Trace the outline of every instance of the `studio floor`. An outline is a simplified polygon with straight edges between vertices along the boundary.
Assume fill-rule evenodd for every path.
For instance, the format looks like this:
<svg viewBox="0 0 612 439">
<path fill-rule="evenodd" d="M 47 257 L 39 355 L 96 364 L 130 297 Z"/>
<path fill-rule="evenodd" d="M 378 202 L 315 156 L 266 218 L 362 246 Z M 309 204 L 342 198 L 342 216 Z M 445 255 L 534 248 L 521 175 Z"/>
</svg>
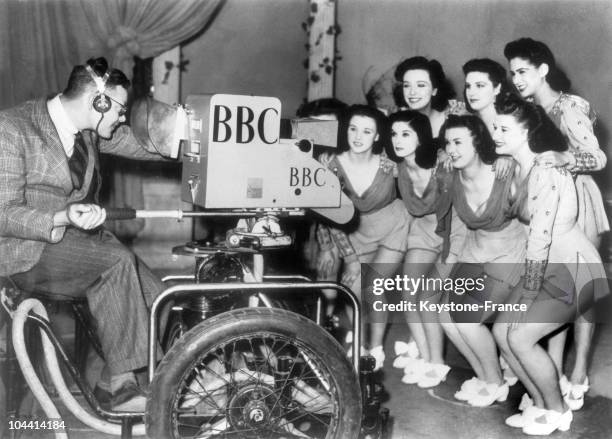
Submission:
<svg viewBox="0 0 612 439">
<path fill-rule="evenodd" d="M 406 330 L 405 325 L 393 324 L 389 330 L 386 345 L 387 357 L 382 378 L 389 397 L 384 404 L 390 411 L 391 418 L 389 439 L 447 439 L 477 439 L 522 438 L 527 437 L 518 430 L 505 426 L 503 422 L 506 417 L 513 413 L 522 394 L 520 384 L 513 387 L 507 401 L 487 408 L 474 408 L 454 400 L 452 396 L 462 381 L 470 377 L 466 364 L 452 346 L 448 346 L 446 357 L 452 368 L 446 381 L 433 390 L 423 390 L 414 385 L 406 385 L 401 382 L 402 371 L 391 367 L 393 342 L 398 339 L 405 340 Z M 600 325 L 595 335 L 593 356 L 590 371 L 591 389 L 586 398 L 584 408 L 576 413 L 570 431 L 564 433 L 556 432 L 551 437 L 562 439 L 609 439 L 612 435 L 612 324 Z M 77 421 L 73 416 L 66 414 L 65 418 L 71 439 L 108 439 L 112 436 L 96 432 Z M 24 432 L 16 436 L 24 439 L 53 438 L 51 432 Z M 43 417 L 34 405 L 35 417 Z"/>
</svg>

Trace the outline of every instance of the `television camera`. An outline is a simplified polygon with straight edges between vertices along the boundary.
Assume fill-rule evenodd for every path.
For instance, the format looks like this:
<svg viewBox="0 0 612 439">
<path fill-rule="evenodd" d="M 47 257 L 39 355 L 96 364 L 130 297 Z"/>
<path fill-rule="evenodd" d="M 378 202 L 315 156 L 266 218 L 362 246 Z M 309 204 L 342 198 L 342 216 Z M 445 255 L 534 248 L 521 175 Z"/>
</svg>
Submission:
<svg viewBox="0 0 612 439">
<path fill-rule="evenodd" d="M 159 145 L 171 146 L 171 156 L 182 158 L 181 198 L 197 207 L 193 212 L 107 209 L 107 218 L 201 217 L 230 216 L 239 219 L 236 227 L 228 231 L 224 243 L 193 242 L 172 249 L 176 253 L 195 257 L 195 274 L 164 277 L 168 287 L 153 302 L 149 324 L 149 391 L 146 413 L 119 413 L 102 410 L 74 367 L 68 368 L 94 410 L 112 423 L 122 421 L 121 435 L 130 436 L 133 422 L 144 417 L 147 435 L 152 438 L 213 437 L 258 438 L 382 438 L 388 414 L 380 405 L 381 387 L 373 377 L 374 358 L 359 356 L 361 307 L 351 290 L 332 282 L 313 282 L 301 275 L 269 275 L 265 273 L 263 253 L 268 250 L 290 246 L 291 238 L 283 232 L 279 219 L 304 215 L 307 209 L 338 223 L 347 223 L 355 212 L 351 202 L 343 193 L 337 175 L 313 158 L 314 145 L 336 147 L 337 121 L 281 120 L 281 104 L 277 98 L 218 94 L 188 96 L 184 107 L 172 107 L 148 100 L 134 104 L 131 127 L 138 139 L 150 149 L 159 150 Z M 351 361 L 339 343 L 320 325 L 322 307 L 319 299 L 312 319 L 283 308 L 277 296 L 319 293 L 322 289 L 335 289 L 352 305 L 354 342 Z M 173 305 L 164 344 L 167 351 L 158 365 L 158 330 L 161 311 L 168 304 Z M 52 335 L 44 346 L 52 345 L 66 358 L 60 343 Z M 33 322 L 49 333 L 43 318 L 35 318 Z M 135 426 L 134 432 L 143 434 L 143 427 Z"/>
</svg>

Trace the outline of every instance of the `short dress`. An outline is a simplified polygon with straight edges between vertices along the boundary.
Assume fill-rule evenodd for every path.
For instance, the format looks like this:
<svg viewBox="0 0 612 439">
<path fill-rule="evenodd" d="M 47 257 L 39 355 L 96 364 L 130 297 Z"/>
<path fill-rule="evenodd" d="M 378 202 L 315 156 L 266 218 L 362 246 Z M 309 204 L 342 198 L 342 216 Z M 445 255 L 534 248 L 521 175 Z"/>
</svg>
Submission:
<svg viewBox="0 0 612 439">
<path fill-rule="evenodd" d="M 436 253 L 440 253 L 442 249 L 443 239 L 435 231 L 437 226 L 436 209 L 438 198 L 438 192 L 437 169 L 433 171 L 429 181 L 421 197 L 415 193 L 412 181 L 408 173 L 405 163 L 399 163 L 398 168 L 397 185 L 403 202 L 409 214 L 408 249 L 422 249 L 431 251 Z"/>
<path fill-rule="evenodd" d="M 504 303 L 519 280 L 522 273 L 526 239 L 525 227 L 515 218 L 511 217 L 511 193 L 512 179 L 495 179 L 488 199 L 482 211 L 475 212 L 468 204 L 460 179 L 459 172 L 455 170 L 449 190 L 450 199 L 457 214 L 467 228 L 464 245 L 458 255 L 458 262 L 453 268 L 450 277 L 454 279 L 480 278 L 484 279 L 484 289 L 471 291 L 461 294 L 449 295 L 449 301 L 464 304 L 482 304 L 486 301 Z M 482 309 L 472 312 L 452 312 L 451 315 L 455 321 L 473 323 L 491 321 L 495 313 L 489 310 Z"/>
<path fill-rule="evenodd" d="M 512 297 L 523 295 L 537 295 L 536 300 L 558 299 L 570 306 L 576 306 L 579 298 L 582 308 L 578 312 L 585 311 L 595 301 L 607 295 L 609 291 L 606 275 L 599 253 L 587 237 L 576 220 L 577 214 L 577 191 L 572 177 L 569 172 L 561 168 L 545 168 L 534 164 L 527 177 L 527 181 L 521 186 L 511 210 L 523 221 L 529 224 L 524 281 L 518 285 Z M 542 322 L 555 321 L 556 316 L 549 315 L 531 316 L 532 321 Z M 584 292 L 585 297 L 577 297 Z"/>
<path fill-rule="evenodd" d="M 336 155 L 332 158 L 328 165 L 337 175 L 345 193 L 350 198 L 359 214 L 357 228 L 347 235 L 360 261 L 366 256 L 377 252 L 379 247 L 400 253 L 405 253 L 407 248 L 407 239 L 410 220 L 404 204 L 397 197 L 395 182 L 396 164 L 381 154 L 379 168 L 371 184 L 362 195 L 357 195 L 342 165 Z"/>
<path fill-rule="evenodd" d="M 606 164 L 606 156 L 599 146 L 598 141 L 593 132 L 593 125 L 596 115 L 586 100 L 576 95 L 562 93 L 559 97 L 547 111 L 550 117 L 568 140 L 570 150 L 578 160 L 578 174 L 575 180 L 578 206 L 578 212 L 577 223 L 591 241 L 611 229 L 607 217 L 601 192 L 591 175 L 583 173 L 601 170 Z"/>
</svg>

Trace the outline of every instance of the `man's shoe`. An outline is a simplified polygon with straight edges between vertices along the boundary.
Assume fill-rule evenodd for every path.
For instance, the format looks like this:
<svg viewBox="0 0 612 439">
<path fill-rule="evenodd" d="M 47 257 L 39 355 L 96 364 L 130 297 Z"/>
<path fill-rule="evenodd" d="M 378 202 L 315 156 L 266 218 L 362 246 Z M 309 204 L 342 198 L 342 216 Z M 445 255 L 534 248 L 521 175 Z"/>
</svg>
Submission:
<svg viewBox="0 0 612 439">
<path fill-rule="evenodd" d="M 111 392 L 102 388 L 97 385 L 96 385 L 93 390 L 93 394 L 95 398 L 102 408 L 108 409 L 110 408 L 110 404 L 111 398 L 112 397 Z"/>
<path fill-rule="evenodd" d="M 144 412 L 146 405 L 146 397 L 142 391 L 134 381 L 128 381 L 120 388 L 112 394 L 110 402 L 111 410 L 122 412 Z"/>
</svg>

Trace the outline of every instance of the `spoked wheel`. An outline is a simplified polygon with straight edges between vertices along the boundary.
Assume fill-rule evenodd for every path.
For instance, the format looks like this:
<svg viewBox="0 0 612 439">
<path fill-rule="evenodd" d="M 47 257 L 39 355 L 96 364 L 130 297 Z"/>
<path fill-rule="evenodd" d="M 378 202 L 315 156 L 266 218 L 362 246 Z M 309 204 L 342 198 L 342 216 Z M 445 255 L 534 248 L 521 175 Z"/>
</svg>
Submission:
<svg viewBox="0 0 612 439">
<path fill-rule="evenodd" d="M 271 439 L 290 438 L 333 439 L 358 437 L 361 423 L 361 398 L 358 378 L 347 357 L 337 342 L 313 322 L 297 314 L 285 310 L 266 308 L 250 308 L 229 311 L 203 322 L 191 330 L 172 347 L 158 367 L 151 388 L 147 404 L 146 424 L 149 437 L 160 439 L 175 438 L 210 438 Z"/>
</svg>

